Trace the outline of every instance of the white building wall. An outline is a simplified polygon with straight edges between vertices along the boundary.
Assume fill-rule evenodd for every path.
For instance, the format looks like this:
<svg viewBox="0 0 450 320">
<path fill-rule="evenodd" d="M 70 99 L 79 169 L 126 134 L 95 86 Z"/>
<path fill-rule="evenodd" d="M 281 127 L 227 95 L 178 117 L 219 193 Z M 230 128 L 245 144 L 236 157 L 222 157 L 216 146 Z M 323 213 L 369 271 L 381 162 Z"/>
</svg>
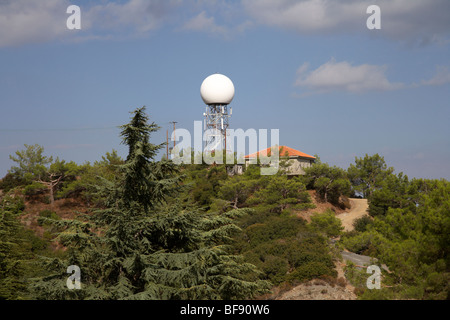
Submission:
<svg viewBox="0 0 450 320">
<path fill-rule="evenodd" d="M 306 168 L 311 167 L 311 166 L 314 162 L 314 160 L 305 158 L 295 157 L 296 158 L 291 158 L 289 161 L 289 166 L 287 167 L 288 173 L 288 175 L 304 175 L 305 173 L 303 169 Z M 249 164 L 249 159 L 246 159 L 245 164 L 246 168 Z"/>
<path fill-rule="evenodd" d="M 305 173 L 303 169 L 306 168 L 311 167 L 313 160 L 301 158 L 294 158 L 289 160 L 289 165 L 287 169 L 288 171 L 288 175 L 304 175 Z"/>
</svg>

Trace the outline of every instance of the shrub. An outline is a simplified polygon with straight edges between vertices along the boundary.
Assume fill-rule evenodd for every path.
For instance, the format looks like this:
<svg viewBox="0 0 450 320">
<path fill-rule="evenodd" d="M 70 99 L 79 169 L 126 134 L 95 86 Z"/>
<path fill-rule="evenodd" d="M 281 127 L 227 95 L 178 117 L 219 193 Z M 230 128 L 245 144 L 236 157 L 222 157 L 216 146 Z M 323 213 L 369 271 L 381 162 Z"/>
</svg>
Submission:
<svg viewBox="0 0 450 320">
<path fill-rule="evenodd" d="M 0 209 L 3 209 L 12 212 L 12 213 L 17 214 L 21 212 L 25 209 L 25 205 L 23 197 L 17 196 L 6 195 L 0 202 Z"/>
<path fill-rule="evenodd" d="M 264 262 L 261 266 L 261 270 L 265 273 L 269 280 L 274 284 L 278 284 L 284 281 L 287 273 L 289 269 L 289 265 L 286 260 L 278 256 L 271 256 L 266 257 Z"/>
<path fill-rule="evenodd" d="M 336 217 L 332 210 L 328 210 L 325 212 L 320 214 L 316 214 L 311 217 L 311 225 L 312 229 L 318 232 L 323 233 L 331 237 L 337 237 L 341 234 L 343 229 L 341 221 Z"/>
<path fill-rule="evenodd" d="M 51 204 L 51 200 L 49 196 L 44 196 L 41 200 L 42 203 L 47 204 Z"/>
<path fill-rule="evenodd" d="M 372 290 L 364 289 L 357 292 L 357 296 L 358 295 L 360 300 L 391 300 L 396 299 L 394 292 L 388 288 L 382 288 L 379 290 Z"/>
<path fill-rule="evenodd" d="M 29 242 L 31 252 L 39 252 L 47 248 L 47 242 L 36 235 L 33 230 L 27 229 L 23 229 L 23 236 L 25 240 L 25 241 Z"/>
<path fill-rule="evenodd" d="M 43 239 L 47 241 L 50 241 L 54 239 L 55 237 L 56 236 L 49 231 L 44 231 L 43 235 Z"/>
<path fill-rule="evenodd" d="M 45 224 L 45 218 L 56 220 L 60 220 L 61 218 L 53 211 L 45 209 L 46 210 L 42 210 L 39 214 L 38 223 L 41 227 L 42 226 Z"/>
<path fill-rule="evenodd" d="M 334 265 L 327 242 L 325 237 L 309 227 L 304 219 L 287 215 L 290 210 L 294 210 L 295 206 L 284 209 L 284 215 L 266 210 L 261 210 L 261 205 L 256 208 L 255 212 L 240 219 L 238 225 L 245 231 L 236 238 L 235 249 L 244 256 L 245 261 L 255 265 L 264 273 L 266 279 L 277 285 L 287 282 L 291 284 L 298 283 L 323 275 L 335 276 Z"/>
<path fill-rule="evenodd" d="M 325 264 L 321 262 L 314 261 L 314 262 L 307 263 L 297 268 L 289 275 L 288 280 L 291 281 L 295 280 L 306 281 L 319 277 L 323 275 L 328 275 L 333 277 L 337 277 L 337 272 Z"/>
<path fill-rule="evenodd" d="M 56 212 L 46 209 L 44 210 L 42 210 L 39 214 L 40 217 L 48 218 L 56 220 L 59 220 L 60 218 L 56 213 Z"/>
<path fill-rule="evenodd" d="M 350 251 L 359 254 L 372 255 L 376 255 L 378 251 L 374 250 L 375 248 L 380 247 L 382 241 L 377 233 L 371 232 L 366 232 L 357 234 L 353 232 L 345 236 L 342 240 L 343 245 Z"/>
<path fill-rule="evenodd" d="M 278 284 L 284 281 L 299 282 L 310 278 L 302 276 L 290 276 L 288 272 L 312 263 L 318 263 L 324 267 L 317 270 L 317 275 L 321 275 L 326 274 L 333 275 L 334 264 L 332 258 L 329 253 L 329 249 L 321 237 L 304 236 L 300 241 L 298 237 L 281 238 L 261 243 L 253 247 L 248 247 L 249 250 L 244 254 L 247 261 L 255 265 L 264 272 L 268 280 L 273 283 Z M 297 271 L 303 274 L 305 271 Z"/>
<path fill-rule="evenodd" d="M 26 184 L 26 181 L 21 177 L 16 174 L 9 173 L 2 179 L 0 179 L 0 189 L 5 193 L 15 188 L 16 187 Z"/>
<path fill-rule="evenodd" d="M 295 236 L 299 232 L 301 227 L 305 225 L 304 219 L 294 218 L 285 218 L 273 217 L 269 218 L 267 222 L 262 224 L 255 224 L 247 228 L 246 232 L 250 240 L 251 246 L 256 246 L 260 244 L 271 240 L 285 238 Z"/>
<path fill-rule="evenodd" d="M 361 232 L 363 232 L 367 230 L 367 226 L 373 223 L 373 220 L 369 217 L 371 216 L 364 216 L 360 218 L 355 220 L 353 224 L 354 227 L 356 231 Z"/>
<path fill-rule="evenodd" d="M 33 196 L 38 195 L 44 193 L 47 189 L 48 188 L 44 185 L 38 182 L 34 182 L 24 187 L 24 195 L 29 196 Z"/>
</svg>

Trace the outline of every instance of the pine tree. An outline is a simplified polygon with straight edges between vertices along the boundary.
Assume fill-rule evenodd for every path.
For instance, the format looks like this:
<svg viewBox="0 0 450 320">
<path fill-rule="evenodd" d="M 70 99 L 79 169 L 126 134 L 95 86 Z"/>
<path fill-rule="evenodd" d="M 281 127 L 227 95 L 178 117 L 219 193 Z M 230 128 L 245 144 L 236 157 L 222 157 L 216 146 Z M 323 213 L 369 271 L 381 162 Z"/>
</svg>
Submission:
<svg viewBox="0 0 450 320">
<path fill-rule="evenodd" d="M 166 159 L 157 162 L 153 160 L 162 145 L 150 144 L 150 135 L 158 129 L 156 124 L 147 125 L 148 119 L 144 107 L 134 111 L 130 123 L 121 127 L 123 142 L 130 149 L 125 163 L 118 166 L 119 175 L 112 181 L 104 180 L 99 192 L 107 195 L 106 208 L 97 210 L 93 215 L 70 221 L 65 220 L 52 222 L 62 229 L 58 239 L 69 249 L 69 260 L 63 261 L 54 259 L 48 262 L 55 272 L 34 284 L 37 299 L 220 299 L 249 298 L 268 289 L 268 282 L 258 280 L 258 273 L 253 265 L 243 263 L 242 258 L 229 253 L 229 245 L 233 233 L 239 231 L 232 219 L 243 213 L 238 210 L 231 211 L 226 214 L 204 213 L 194 206 L 187 206 L 177 201 L 166 203 L 170 195 L 175 198 L 181 178 L 174 163 Z M 69 290 L 65 285 L 69 275 L 65 273 L 69 265 L 80 266 L 82 290 Z"/>
<path fill-rule="evenodd" d="M 300 210 L 313 207 L 309 194 L 307 193 L 305 185 L 297 178 L 289 178 L 283 174 L 279 174 L 266 178 L 267 182 L 266 186 L 255 192 L 252 197 L 248 199 L 247 203 L 251 205 L 257 204 L 260 210 L 265 210 L 276 213 L 280 213 L 289 208 L 295 210 Z"/>
<path fill-rule="evenodd" d="M 22 270 L 20 261 L 23 259 L 22 254 L 19 249 L 21 241 L 17 236 L 19 225 L 14 216 L 10 211 L 4 210 L 0 206 L 0 300 L 9 299 L 16 299 L 19 291 L 24 291 L 24 284 L 21 280 Z"/>
<path fill-rule="evenodd" d="M 42 271 L 35 262 L 35 252 L 44 249 L 44 243 L 34 235 L 32 231 L 26 229 L 19 221 L 19 216 L 7 202 L 3 199 L 0 203 L 0 300 L 15 300 L 30 299 L 30 295 L 27 289 L 27 278 L 41 274 Z"/>
</svg>

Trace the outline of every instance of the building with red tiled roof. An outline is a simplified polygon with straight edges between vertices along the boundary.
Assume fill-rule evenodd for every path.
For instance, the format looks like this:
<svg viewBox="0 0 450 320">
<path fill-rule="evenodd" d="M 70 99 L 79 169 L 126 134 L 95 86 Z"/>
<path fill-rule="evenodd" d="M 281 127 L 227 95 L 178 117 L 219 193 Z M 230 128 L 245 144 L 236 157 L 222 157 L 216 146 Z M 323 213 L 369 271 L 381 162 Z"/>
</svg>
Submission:
<svg viewBox="0 0 450 320">
<path fill-rule="evenodd" d="M 305 174 L 303 169 L 311 166 L 315 161 L 315 157 L 305 153 L 286 146 L 279 146 L 279 155 L 280 159 L 285 159 L 288 161 L 287 174 L 290 175 L 301 175 Z M 246 156 L 244 157 L 246 165 L 246 167 L 249 165 L 251 160 L 255 160 L 260 156 L 270 156 L 272 151 L 273 146 L 272 148 L 268 148 Z"/>
</svg>

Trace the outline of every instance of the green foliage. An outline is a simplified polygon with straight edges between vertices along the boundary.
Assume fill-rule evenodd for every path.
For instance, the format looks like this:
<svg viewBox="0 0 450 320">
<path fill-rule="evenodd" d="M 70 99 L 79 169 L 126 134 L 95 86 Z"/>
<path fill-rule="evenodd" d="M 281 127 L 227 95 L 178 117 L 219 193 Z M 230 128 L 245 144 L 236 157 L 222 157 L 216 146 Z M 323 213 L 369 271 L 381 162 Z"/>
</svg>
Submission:
<svg viewBox="0 0 450 320">
<path fill-rule="evenodd" d="M 307 209 L 314 208 L 302 177 L 289 177 L 282 172 L 272 176 L 261 176 L 258 166 L 249 166 L 242 176 L 225 177 L 221 182 L 218 191 L 211 191 L 211 198 L 215 193 L 218 198 L 212 203 L 226 212 L 225 202 L 231 208 L 250 208 L 254 209 L 249 214 L 239 219 L 239 225 L 245 232 L 237 235 L 234 247 L 237 252 L 243 254 L 246 261 L 257 266 L 264 274 L 264 278 L 275 284 L 279 284 L 287 281 L 304 281 L 309 280 L 316 276 L 327 275 L 334 275 L 334 265 L 326 239 L 327 232 L 307 225 L 305 220 L 294 217 L 294 212 Z M 316 272 L 311 271 L 317 267 Z M 331 230 L 329 223 L 327 226 Z"/>
<path fill-rule="evenodd" d="M 11 186 L 16 185 L 20 182 L 24 186 L 24 194 L 28 196 L 33 196 L 44 193 L 48 189 L 50 203 L 53 204 L 55 198 L 55 194 L 67 184 L 76 180 L 83 168 L 72 161 L 67 162 L 58 158 L 53 162 L 53 158 L 44 156 L 44 148 L 36 144 L 32 146 L 25 144 L 26 150 L 16 152 L 16 156 L 10 156 L 11 160 L 18 163 L 18 166 L 13 166 L 9 172 L 11 178 L 7 178 L 7 186 Z M 67 195 L 67 190 L 62 195 Z"/>
<path fill-rule="evenodd" d="M 370 275 L 365 268 L 357 268 L 352 262 L 348 262 L 344 269 L 344 271 L 346 278 L 355 288 L 355 292 L 360 300 L 391 300 L 397 298 L 396 294 L 392 288 L 392 284 L 389 279 L 385 276 L 384 270 L 382 270 L 381 279 L 381 285 L 382 285 L 380 289 L 373 289 L 371 290 L 367 288 L 367 280 Z"/>
<path fill-rule="evenodd" d="M 389 207 L 384 215 L 376 215 L 372 223 L 368 224 L 363 232 L 358 232 L 344 238 L 343 243 L 350 250 L 356 252 L 362 252 L 378 258 L 382 262 L 386 264 L 393 273 L 389 277 L 394 284 L 396 297 L 418 299 L 446 299 L 449 288 L 450 272 L 449 248 L 450 240 L 450 184 L 444 180 L 422 181 L 410 181 L 403 190 L 407 190 L 408 198 L 401 191 L 392 206 L 402 203 L 403 208 Z M 403 201 L 409 198 L 413 206 Z"/>
<path fill-rule="evenodd" d="M 342 225 L 341 220 L 336 217 L 333 211 L 328 210 L 323 213 L 318 214 L 314 214 L 311 218 L 311 228 L 315 231 L 319 233 L 323 233 L 329 237 L 336 237 L 340 236 L 344 228 Z"/>
<path fill-rule="evenodd" d="M 265 278 L 276 284 L 288 281 L 305 281 L 311 279 L 316 275 L 333 275 L 334 264 L 328 247 L 324 237 L 320 236 L 311 229 L 303 219 L 292 217 L 284 217 L 272 214 L 265 215 L 258 213 L 254 213 L 250 215 L 240 219 L 240 221 L 245 228 L 244 233 L 236 237 L 236 242 L 235 246 L 239 251 L 243 253 L 247 261 L 257 266 L 264 273 Z M 314 275 L 307 266 L 316 263 L 322 265 Z"/>
<path fill-rule="evenodd" d="M 8 194 L 4 196 L 4 197 L 0 199 L 0 210 L 5 210 L 10 212 L 13 214 L 18 214 L 22 212 L 25 208 L 25 203 L 23 197 L 15 194 Z"/>
<path fill-rule="evenodd" d="M 231 179 L 221 181 L 221 185 L 217 195 L 221 199 L 228 201 L 233 208 L 236 209 L 243 206 L 254 188 L 255 188 L 253 180 L 249 180 L 242 176 L 237 176 Z"/>
<path fill-rule="evenodd" d="M 33 196 L 45 193 L 48 189 L 46 186 L 41 183 L 37 182 L 33 182 L 30 184 L 25 186 L 23 190 L 23 194 L 30 197 L 31 196 Z"/>
<path fill-rule="evenodd" d="M 27 230 L 19 223 L 17 214 L 1 208 L 0 209 L 0 300 L 11 300 L 30 299 L 32 296 L 28 289 L 28 279 L 44 272 L 36 263 L 36 254 L 40 254 L 46 249 L 47 245 L 44 241 L 34 235 L 33 231 Z"/>
<path fill-rule="evenodd" d="M 415 188 L 411 186 L 407 176 L 406 176 L 401 173 L 397 175 L 391 174 L 386 175 L 384 179 L 379 184 L 379 189 L 373 190 L 369 198 L 369 214 L 372 216 L 385 215 L 389 208 L 400 208 L 409 207 L 413 210 L 415 210 L 415 203 L 413 195 L 415 192 Z"/>
<path fill-rule="evenodd" d="M 300 266 L 289 275 L 289 280 L 307 281 L 316 278 L 318 278 L 325 275 L 335 277 L 337 276 L 337 272 L 333 268 L 326 264 L 318 261 L 313 261 Z"/>
<path fill-rule="evenodd" d="M 116 165 L 119 173 L 115 180 L 102 179 L 103 185 L 98 187 L 99 193 L 104 195 L 106 208 L 96 210 L 93 216 L 83 216 L 76 220 L 59 220 L 45 219 L 46 223 L 51 223 L 60 230 L 57 240 L 70 249 L 68 260 L 51 260 L 47 267 L 54 273 L 34 284 L 34 291 L 38 299 L 225 299 L 248 298 L 264 292 L 268 287 L 268 283 L 258 279 L 258 273 L 254 266 L 246 262 L 239 256 L 230 253 L 231 239 L 239 229 L 233 220 L 246 212 L 235 210 L 221 214 L 210 212 L 206 213 L 193 206 L 186 205 L 177 199 L 180 177 L 176 166 L 170 161 L 164 159 L 158 162 L 152 161 L 161 145 L 154 145 L 149 142 L 150 134 L 158 129 L 155 124 L 147 125 L 147 118 L 142 107 L 134 112 L 130 123 L 122 127 L 123 142 L 129 146 L 129 153 L 125 163 Z M 73 263 L 82 269 L 84 289 L 72 292 L 63 286 L 66 277 L 65 268 Z M 214 176 L 214 169 L 208 173 Z"/>
<path fill-rule="evenodd" d="M 87 206 L 104 206 L 104 202 L 106 201 L 106 194 L 100 194 L 97 187 L 101 181 L 107 181 L 114 183 L 119 179 L 122 174 L 119 169 L 119 166 L 124 164 L 124 160 L 117 155 L 117 151 L 113 149 L 111 153 L 107 152 L 105 156 L 102 156 L 102 161 L 97 161 L 93 164 L 87 162 L 74 168 L 71 170 L 72 174 L 69 179 L 65 179 L 60 186 L 57 193 L 57 197 L 62 198 L 69 198 L 67 197 L 77 198 L 84 201 Z"/>
<path fill-rule="evenodd" d="M 15 188 L 19 186 L 25 185 L 28 182 L 23 178 L 18 175 L 19 174 L 13 173 L 7 173 L 5 177 L 3 177 L 0 181 L 0 190 L 3 190 L 4 194 Z"/>
<path fill-rule="evenodd" d="M 305 174 L 304 179 L 308 188 L 315 189 L 319 197 L 322 201 L 329 202 L 335 205 L 340 205 L 340 196 L 349 196 L 351 192 L 351 185 L 347 177 L 345 170 L 335 166 L 331 167 L 326 163 L 317 162 L 309 168 L 304 168 Z"/>
<path fill-rule="evenodd" d="M 278 256 L 268 255 L 264 257 L 264 261 L 261 265 L 260 268 L 271 282 L 278 284 L 286 280 L 286 276 L 288 272 L 290 267 L 288 262 L 285 258 Z"/>
<path fill-rule="evenodd" d="M 38 180 L 44 177 L 47 170 L 47 166 L 53 161 L 52 157 L 47 157 L 43 155 L 44 149 L 43 147 L 37 144 L 33 145 L 29 145 L 25 144 L 25 150 L 20 150 L 15 152 L 15 156 L 10 155 L 10 159 L 18 164 L 18 166 L 14 166 L 8 171 L 12 174 L 16 174 L 19 178 L 30 182 L 34 180 Z"/>
<path fill-rule="evenodd" d="M 199 205 L 209 210 L 211 206 L 215 201 L 218 193 L 221 187 L 223 182 L 227 181 L 228 177 L 225 165 L 221 165 L 209 166 L 205 164 L 200 164 L 196 165 L 184 165 L 183 172 L 186 177 L 184 184 L 187 189 L 192 200 Z"/>
<path fill-rule="evenodd" d="M 2 210 L 0 212 L 0 299 L 15 299 L 20 298 L 21 294 L 25 291 L 26 287 L 25 283 L 21 280 L 23 273 L 23 267 L 20 262 L 23 257 L 23 253 L 18 246 L 22 241 L 17 236 L 18 229 L 20 228 L 12 213 Z"/>
<path fill-rule="evenodd" d="M 364 198 L 370 197 L 375 189 L 379 189 L 382 181 L 395 170 L 391 167 L 388 168 L 383 157 L 377 154 L 370 156 L 366 154 L 364 158 L 355 157 L 355 164 L 350 164 L 348 171 L 349 178 L 356 192 L 361 192 Z"/>
<path fill-rule="evenodd" d="M 85 202 L 87 206 L 104 206 L 104 202 L 106 201 L 106 195 L 99 193 L 97 187 L 101 181 L 108 181 L 113 184 L 118 180 L 122 174 L 119 169 L 120 165 L 124 165 L 124 160 L 118 155 L 116 150 L 112 149 L 112 153 L 108 152 L 103 156 L 101 161 L 97 161 L 92 165 L 88 162 L 78 166 L 70 171 L 74 173 L 69 179 L 65 179 L 60 186 L 57 195 L 60 198 L 65 198 L 69 197 L 76 198 Z"/>
<path fill-rule="evenodd" d="M 305 281 L 321 277 L 336 277 L 333 260 L 334 250 L 330 245 L 329 238 L 342 237 L 337 247 L 374 257 L 389 267 L 391 274 L 383 271 L 382 290 L 368 290 L 365 285 L 368 274 L 350 265 L 346 268 L 346 275 L 357 288 L 360 299 L 449 299 L 450 263 L 448 256 L 450 245 L 450 188 L 447 180 L 410 179 L 402 173 L 395 175 L 378 154 L 356 159 L 347 171 L 321 162 L 317 156 L 316 164 L 305 170 L 306 176 L 288 177 L 282 172 L 289 164 L 281 158 L 281 173 L 274 176 L 261 176 L 259 166 L 249 166 L 241 176 L 228 177 L 225 165 L 191 165 L 175 166 L 170 160 L 153 161 L 157 153 L 164 145 L 150 144 L 150 136 L 159 128 L 155 123 L 148 124 L 145 108 L 134 110 L 130 123 L 122 127 L 121 137 L 129 152 L 125 161 L 113 150 L 94 163 L 77 164 L 43 156 L 43 147 L 25 145 L 26 149 L 10 157 L 17 164 L 0 182 L 3 196 L 0 200 L 0 299 L 248 299 L 266 292 L 270 284 Z M 63 220 L 53 210 L 40 211 L 38 222 L 44 229 L 43 237 L 39 238 L 19 223 L 19 215 L 25 209 L 24 196 L 36 195 L 47 190 L 57 198 L 75 198 L 99 209 L 88 215 L 78 214 L 74 220 Z M 369 200 L 369 216 L 354 221 L 355 231 L 343 233 L 340 221 L 332 211 L 313 215 L 309 224 L 296 216 L 295 212 L 314 207 L 306 189 L 314 189 L 320 199 L 344 208 L 346 199 L 354 192 L 360 193 Z M 82 273 L 82 290 L 67 290 L 67 265 L 80 265 Z M 66 247 L 65 252 L 49 251 L 50 241 Z"/>
<path fill-rule="evenodd" d="M 264 186 L 258 190 L 247 200 L 247 204 L 252 205 L 256 205 L 258 210 L 271 212 L 279 214 L 288 208 L 294 210 L 300 210 L 313 207 L 311 200 L 304 184 L 297 177 L 289 178 L 285 175 L 274 175 L 265 178 Z"/>
<path fill-rule="evenodd" d="M 254 247 L 270 241 L 272 240 L 286 238 L 295 236 L 299 231 L 305 224 L 304 219 L 271 217 L 262 224 L 256 224 L 249 226 L 246 230 L 246 234 L 249 239 L 250 246 Z"/>
<path fill-rule="evenodd" d="M 56 212 L 49 210 L 45 209 L 47 210 L 44 210 L 40 211 L 38 220 L 38 224 L 42 226 L 45 222 L 45 221 L 49 221 L 46 219 L 57 220 L 61 220 L 61 219 L 56 213 Z"/>
<path fill-rule="evenodd" d="M 363 216 L 363 217 L 356 219 L 353 223 L 354 229 L 359 232 L 363 232 L 367 230 L 368 226 L 369 225 L 373 223 L 372 219 L 368 216 Z"/>
</svg>

